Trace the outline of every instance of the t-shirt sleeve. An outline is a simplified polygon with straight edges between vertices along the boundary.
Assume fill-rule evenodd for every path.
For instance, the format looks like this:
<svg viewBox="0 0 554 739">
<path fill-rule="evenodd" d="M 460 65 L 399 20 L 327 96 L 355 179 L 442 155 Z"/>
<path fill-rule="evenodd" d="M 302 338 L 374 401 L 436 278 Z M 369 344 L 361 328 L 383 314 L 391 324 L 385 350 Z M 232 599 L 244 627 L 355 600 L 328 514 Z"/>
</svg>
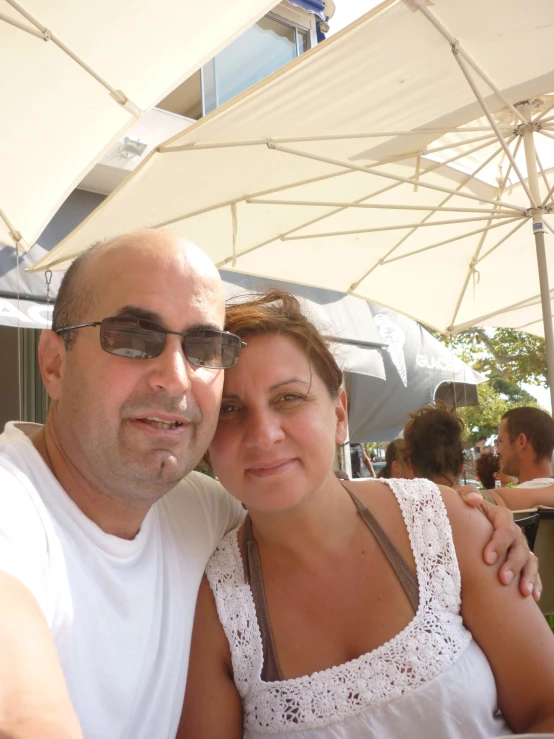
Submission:
<svg viewBox="0 0 554 739">
<path fill-rule="evenodd" d="M 30 481 L 8 461 L 0 459 L 0 570 L 20 580 L 32 593 L 45 611 L 45 588 L 47 579 L 48 559 L 48 551 L 44 526 Z"/>
<path fill-rule="evenodd" d="M 219 482 L 208 476 L 194 471 L 188 477 L 191 483 L 199 490 L 204 508 L 211 524 L 209 528 L 211 537 L 210 550 L 213 552 L 224 535 L 228 532 L 239 526 L 245 515 L 245 511 L 239 501 L 228 493 Z"/>
</svg>

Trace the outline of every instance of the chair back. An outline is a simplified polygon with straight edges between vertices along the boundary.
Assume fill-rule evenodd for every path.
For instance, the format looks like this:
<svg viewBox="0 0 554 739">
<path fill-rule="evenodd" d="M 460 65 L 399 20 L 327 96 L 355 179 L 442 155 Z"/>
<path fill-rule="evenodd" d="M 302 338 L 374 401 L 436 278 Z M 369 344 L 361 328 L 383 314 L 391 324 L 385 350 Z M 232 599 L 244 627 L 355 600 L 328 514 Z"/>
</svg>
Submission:
<svg viewBox="0 0 554 739">
<path fill-rule="evenodd" d="M 540 513 L 535 509 L 515 511 L 513 513 L 515 523 L 521 528 L 527 539 L 530 549 L 533 553 L 540 520 Z"/>
<path fill-rule="evenodd" d="M 534 546 L 534 552 L 538 559 L 539 563 L 539 572 L 542 582 L 543 590 L 539 605 L 544 615 L 554 614 L 554 508 L 541 508 L 539 511 L 540 520 Z"/>
</svg>

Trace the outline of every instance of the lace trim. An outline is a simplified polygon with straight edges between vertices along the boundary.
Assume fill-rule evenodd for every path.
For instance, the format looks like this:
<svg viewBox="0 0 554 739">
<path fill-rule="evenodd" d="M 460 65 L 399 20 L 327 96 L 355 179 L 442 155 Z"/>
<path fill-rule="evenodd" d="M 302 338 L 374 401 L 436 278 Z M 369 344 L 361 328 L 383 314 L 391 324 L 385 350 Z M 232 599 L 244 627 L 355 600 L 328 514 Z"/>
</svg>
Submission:
<svg viewBox="0 0 554 739">
<path fill-rule="evenodd" d="M 399 697 L 429 681 L 451 666 L 471 642 L 471 634 L 464 628 L 459 614 L 461 581 L 448 518 L 438 487 L 426 480 L 386 480 L 398 500 L 407 527 L 416 564 L 420 594 L 420 605 L 413 619 L 402 631 L 380 647 L 354 660 L 307 676 L 271 683 L 263 683 L 260 678 L 262 666 L 262 643 L 250 587 L 244 583 L 243 569 L 236 529 L 225 537 L 208 564 L 207 575 L 214 594 L 219 616 L 230 644 L 235 682 L 244 701 L 245 729 L 271 734 L 286 731 L 318 728 L 344 719 L 365 709 Z"/>
</svg>

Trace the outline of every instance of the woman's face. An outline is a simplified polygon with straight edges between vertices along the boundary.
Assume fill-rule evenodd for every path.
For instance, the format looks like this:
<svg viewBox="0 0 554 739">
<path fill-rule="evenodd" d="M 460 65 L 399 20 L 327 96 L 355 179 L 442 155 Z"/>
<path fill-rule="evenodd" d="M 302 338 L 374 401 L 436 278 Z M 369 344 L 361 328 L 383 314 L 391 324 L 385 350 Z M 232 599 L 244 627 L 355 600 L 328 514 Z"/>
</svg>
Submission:
<svg viewBox="0 0 554 739">
<path fill-rule="evenodd" d="M 343 443 L 346 433 L 346 399 L 343 389 L 334 400 L 319 376 L 313 371 L 303 350 L 294 340 L 284 336 L 269 334 L 249 338 L 236 367 L 226 371 L 220 415 L 216 433 L 209 450 L 211 462 L 219 479 L 226 489 L 250 509 L 270 512 L 294 507 L 318 490 L 328 480 L 336 481 L 332 469 L 337 444 Z"/>
</svg>

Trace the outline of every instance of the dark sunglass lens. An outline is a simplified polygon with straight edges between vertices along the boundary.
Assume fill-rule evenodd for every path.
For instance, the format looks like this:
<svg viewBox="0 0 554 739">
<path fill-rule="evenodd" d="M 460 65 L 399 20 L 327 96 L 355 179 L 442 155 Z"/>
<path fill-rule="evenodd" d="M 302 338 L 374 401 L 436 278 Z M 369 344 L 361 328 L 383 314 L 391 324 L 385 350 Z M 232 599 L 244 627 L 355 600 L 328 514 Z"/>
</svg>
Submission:
<svg viewBox="0 0 554 739">
<path fill-rule="evenodd" d="M 137 359 L 149 359 L 159 356 L 165 344 L 165 333 L 150 327 L 148 322 L 138 319 L 124 317 L 120 319 L 104 319 L 101 328 L 101 345 L 104 350 L 118 356 Z"/>
<path fill-rule="evenodd" d="M 186 358 L 192 364 L 212 368 L 222 368 L 222 334 L 218 331 L 206 330 L 190 332 L 185 338 L 184 343 L 184 350 Z"/>
<path fill-rule="evenodd" d="M 235 366 L 239 358 L 241 349 L 241 341 L 239 337 L 233 334 L 224 334 L 222 338 L 222 366 L 227 369 Z"/>
</svg>

